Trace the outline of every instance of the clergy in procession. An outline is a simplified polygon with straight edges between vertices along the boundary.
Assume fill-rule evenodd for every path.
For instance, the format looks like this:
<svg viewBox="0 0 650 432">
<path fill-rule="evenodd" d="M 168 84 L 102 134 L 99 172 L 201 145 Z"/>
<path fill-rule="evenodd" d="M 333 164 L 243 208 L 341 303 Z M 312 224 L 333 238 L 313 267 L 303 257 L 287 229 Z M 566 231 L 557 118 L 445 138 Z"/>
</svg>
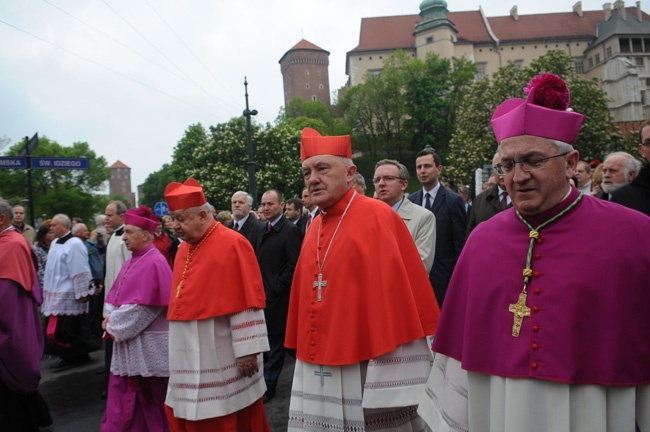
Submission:
<svg viewBox="0 0 650 432">
<path fill-rule="evenodd" d="M 650 219 L 638 212 L 581 193 L 568 182 L 574 175 L 580 156 L 573 146 L 584 116 L 569 109 L 570 95 L 566 83 L 557 75 L 545 74 L 535 77 L 525 89 L 528 98 L 506 100 L 494 112 L 491 123 L 498 142 L 501 161 L 498 167 L 514 205 L 477 226 L 469 237 L 453 275 L 433 345 L 435 358 L 425 397 L 417 410 L 434 431 L 566 431 L 579 432 L 650 431 L 650 293 L 648 289 L 650 278 Z M 576 244 L 591 254 L 576 253 Z"/>
<path fill-rule="evenodd" d="M 169 373 L 168 360 L 168 322 L 166 318 L 169 301 L 172 275 L 167 259 L 160 253 L 153 243 L 153 236 L 158 220 L 149 208 L 142 206 L 137 209 L 129 209 L 126 213 L 122 239 L 132 255 L 121 268 L 106 299 L 106 316 L 102 324 L 108 338 L 113 339 L 113 353 L 110 367 L 109 386 L 106 409 L 100 428 L 100 432 L 143 431 L 169 431 L 164 406 Z"/>
<path fill-rule="evenodd" d="M 41 289 L 36 270 L 37 266 L 36 257 L 28 241 L 11 223 L 14 216 L 12 208 L 8 202 L 0 199 L 0 429 L 10 431 L 38 432 L 40 427 L 48 426 L 52 423 L 47 406 L 38 391 L 39 382 L 41 378 L 40 365 L 44 344 L 44 339 L 39 311 L 39 306 L 42 301 Z"/>
<path fill-rule="evenodd" d="M 435 333 L 439 310 L 428 276 L 408 228 L 397 213 L 384 203 L 359 194 L 352 188 L 356 168 L 351 159 L 350 136 L 323 137 L 315 130 L 307 128 L 302 131 L 301 144 L 302 173 L 312 201 L 321 211 L 307 232 L 293 279 L 285 345 L 297 351 L 288 426 L 289 430 L 419 431 L 426 427 L 416 412 L 433 359 L 425 337 Z"/>
<path fill-rule="evenodd" d="M 169 357 L 170 377 L 166 402 L 166 411 L 172 431 L 262 431 L 270 431 L 266 418 L 262 397 L 266 389 L 262 371 L 262 352 L 270 350 L 264 317 L 265 297 L 262 279 L 253 248 L 245 237 L 215 221 L 200 184 L 194 178 L 182 183 L 171 183 L 166 187 L 165 196 L 173 221 L 173 230 L 185 241 L 179 246 L 174 267 L 169 312 Z"/>
</svg>

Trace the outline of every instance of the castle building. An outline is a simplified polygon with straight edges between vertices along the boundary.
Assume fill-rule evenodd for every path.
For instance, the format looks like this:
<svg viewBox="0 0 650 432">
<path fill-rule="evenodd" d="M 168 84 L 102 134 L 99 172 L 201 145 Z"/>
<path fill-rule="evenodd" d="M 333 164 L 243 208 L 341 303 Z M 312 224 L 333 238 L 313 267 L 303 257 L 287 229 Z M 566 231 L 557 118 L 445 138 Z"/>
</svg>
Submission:
<svg viewBox="0 0 650 432">
<path fill-rule="evenodd" d="M 639 122 L 650 117 L 650 16 L 641 10 L 641 1 L 636 1 L 636 7 L 626 7 L 624 1 L 603 4 L 603 10 L 583 11 L 581 1 L 576 2 L 571 12 L 564 12 L 528 15 L 518 15 L 517 6 L 512 7 L 509 16 L 487 17 L 481 8 L 477 11 L 449 12 L 446 0 L 423 0 L 420 5 L 420 14 L 413 15 L 362 18 L 359 44 L 347 53 L 346 68 L 350 86 L 362 83 L 367 74 L 380 74 L 384 59 L 396 50 L 403 50 L 415 58 L 424 59 L 429 52 L 452 60 L 464 57 L 476 63 L 478 69 L 477 78 L 493 75 L 500 67 L 512 62 L 519 67 L 528 66 L 533 60 L 552 50 L 562 50 L 573 58 L 576 72 L 587 79 L 596 78 L 610 99 L 609 106 L 614 119 L 623 130 L 633 130 Z"/>
<path fill-rule="evenodd" d="M 136 203 L 135 195 L 132 191 L 131 186 L 131 168 L 118 160 L 117 162 L 110 166 L 109 195 L 120 194 L 129 199 L 131 207 L 135 207 Z"/>
<path fill-rule="evenodd" d="M 326 106 L 330 106 L 330 93 L 328 67 L 329 63 L 329 52 L 304 39 L 302 39 L 282 56 L 279 61 L 283 78 L 285 106 L 295 97 L 308 101 L 321 100 Z"/>
</svg>

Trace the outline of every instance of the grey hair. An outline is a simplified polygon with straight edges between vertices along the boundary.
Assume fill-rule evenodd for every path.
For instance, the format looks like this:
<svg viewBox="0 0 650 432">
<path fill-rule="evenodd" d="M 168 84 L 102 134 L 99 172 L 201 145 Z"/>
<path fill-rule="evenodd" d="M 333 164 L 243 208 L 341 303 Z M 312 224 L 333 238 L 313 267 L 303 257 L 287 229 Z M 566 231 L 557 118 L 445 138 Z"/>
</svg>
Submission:
<svg viewBox="0 0 650 432">
<path fill-rule="evenodd" d="M 53 216 L 53 219 L 57 218 L 61 224 L 65 226 L 69 229 L 71 228 L 71 221 L 69 217 L 65 214 L 60 213 Z"/>
<path fill-rule="evenodd" d="M 88 229 L 86 225 L 83 223 L 77 223 L 72 227 L 71 231 L 74 236 L 76 236 L 77 232 L 81 229 L 82 226 Z"/>
<path fill-rule="evenodd" d="M 212 215 L 212 206 L 208 203 L 206 202 L 205 204 L 187 209 L 190 212 L 195 214 L 201 212 L 199 211 L 204 211 L 208 214 Z"/>
<path fill-rule="evenodd" d="M 624 175 L 627 179 L 631 171 L 637 174 L 641 168 L 641 163 L 630 154 L 626 152 L 619 151 L 617 152 L 610 153 L 605 157 L 604 161 L 611 157 L 622 157 L 626 158 L 625 171 Z"/>
<path fill-rule="evenodd" d="M 11 220 L 13 220 L 14 219 L 14 215 L 13 208 L 7 201 L 0 199 L 0 214 L 2 214 L 6 216 Z"/>
<path fill-rule="evenodd" d="M 397 167 L 399 171 L 400 177 L 402 180 L 407 181 L 410 179 L 410 175 L 406 166 L 402 164 L 396 160 L 388 159 L 384 159 L 377 162 L 375 166 L 375 172 L 381 165 L 391 165 Z"/>
<path fill-rule="evenodd" d="M 250 206 L 254 205 L 253 204 L 253 199 L 251 195 L 244 191 L 237 191 L 232 195 L 231 202 L 235 199 L 236 196 L 240 195 L 244 195 L 246 196 L 247 204 Z"/>
<path fill-rule="evenodd" d="M 365 179 L 361 173 L 357 172 L 356 172 L 354 176 L 354 179 L 355 183 L 359 185 L 366 186 L 366 182 Z"/>
<path fill-rule="evenodd" d="M 557 149 L 558 149 L 559 153 L 568 153 L 574 150 L 573 146 L 570 144 L 557 140 L 550 140 L 552 144 L 554 144 Z"/>
<path fill-rule="evenodd" d="M 498 161 L 500 162 L 501 157 L 499 152 L 497 151 L 493 157 L 492 160 L 492 166 L 493 168 L 497 165 Z"/>
</svg>

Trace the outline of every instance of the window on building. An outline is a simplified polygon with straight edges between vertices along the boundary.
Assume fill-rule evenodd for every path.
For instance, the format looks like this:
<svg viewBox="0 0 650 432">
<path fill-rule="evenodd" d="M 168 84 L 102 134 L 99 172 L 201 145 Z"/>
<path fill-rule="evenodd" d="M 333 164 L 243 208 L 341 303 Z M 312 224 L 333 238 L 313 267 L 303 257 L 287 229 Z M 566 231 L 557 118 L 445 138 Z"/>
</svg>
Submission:
<svg viewBox="0 0 650 432">
<path fill-rule="evenodd" d="M 642 57 L 637 57 L 635 58 L 636 64 L 636 66 L 640 67 L 644 67 L 644 58 Z"/>
<path fill-rule="evenodd" d="M 518 69 L 522 69 L 523 67 L 523 61 L 522 59 L 518 59 L 513 62 L 514 66 Z"/>
<path fill-rule="evenodd" d="M 476 79 L 481 79 L 486 77 L 486 70 L 487 62 L 476 63 L 477 69 L 476 76 L 475 74 Z"/>
<path fill-rule="evenodd" d="M 310 84 L 308 82 L 306 85 L 305 83 L 305 88 L 308 89 L 310 88 Z"/>
<path fill-rule="evenodd" d="M 650 87 L 650 78 L 646 78 L 645 80 L 647 88 L 648 87 Z"/>
<path fill-rule="evenodd" d="M 319 89 L 322 90 L 324 89 L 324 85 L 323 84 L 319 84 Z"/>
<path fill-rule="evenodd" d="M 321 75 L 321 71 L 317 71 L 317 75 L 320 76 Z"/>
<path fill-rule="evenodd" d="M 317 96 L 316 95 L 312 95 L 312 101 L 317 101 Z"/>
<path fill-rule="evenodd" d="M 428 36 L 426 39 L 426 43 L 429 44 L 434 42 L 434 40 L 433 36 Z"/>
<path fill-rule="evenodd" d="M 643 39 L 644 45 L 644 52 L 650 52 L 650 39 L 646 38 L 647 39 Z"/>
<path fill-rule="evenodd" d="M 641 104 L 644 105 L 646 104 L 645 91 L 641 91 L 640 93 L 641 99 Z"/>
<path fill-rule="evenodd" d="M 638 38 L 632 38 L 631 41 L 632 48 L 632 52 L 643 52 L 642 41 L 642 39 Z"/>
<path fill-rule="evenodd" d="M 305 75 L 309 75 L 310 74 L 309 70 L 305 70 Z"/>
<path fill-rule="evenodd" d="M 576 59 L 575 61 L 574 59 L 574 64 L 576 73 L 580 74 L 584 74 L 584 61 L 581 59 Z"/>
<path fill-rule="evenodd" d="M 620 52 L 623 53 L 627 53 L 631 52 L 630 45 L 630 39 L 628 38 L 620 38 L 619 41 Z"/>
<path fill-rule="evenodd" d="M 610 58 L 611 56 L 612 58 L 612 49 L 611 47 L 607 47 L 606 50 L 606 59 Z"/>
<path fill-rule="evenodd" d="M 593 58 L 590 57 L 588 60 L 588 65 L 590 69 L 593 68 L 594 63 L 593 62 Z"/>
<path fill-rule="evenodd" d="M 378 77 L 381 73 L 381 69 L 371 69 L 367 71 L 368 74 L 373 77 Z"/>
<path fill-rule="evenodd" d="M 594 57 L 595 63 L 596 65 L 600 64 L 601 60 L 600 59 L 600 55 L 598 52 L 597 55 L 596 53 Z"/>
</svg>

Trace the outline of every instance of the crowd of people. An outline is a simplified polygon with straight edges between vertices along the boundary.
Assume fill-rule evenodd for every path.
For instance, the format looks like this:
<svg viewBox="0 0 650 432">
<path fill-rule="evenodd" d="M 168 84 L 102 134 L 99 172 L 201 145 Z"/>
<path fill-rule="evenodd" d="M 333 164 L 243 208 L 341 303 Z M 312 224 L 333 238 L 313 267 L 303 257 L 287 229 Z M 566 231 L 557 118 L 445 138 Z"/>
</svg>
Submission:
<svg viewBox="0 0 650 432">
<path fill-rule="evenodd" d="M 374 197 L 365 196 L 366 182 L 353 165 L 350 136 L 322 136 L 312 128 L 303 129 L 300 150 L 305 187 L 300 197 L 287 198 L 277 189 L 264 191 L 258 210 L 247 191 L 234 191 L 230 210 L 216 211 L 195 179 L 169 184 L 164 192 L 170 213 L 161 219 L 145 206 L 129 209 L 120 201 L 111 201 L 91 229 L 80 220 L 58 213 L 35 229 L 25 223 L 25 209 L 0 200 L 0 425 L 16 431 L 35 430 L 51 422 L 46 403 L 37 391 L 43 352 L 58 358 L 49 366 L 54 372 L 89 362 L 88 353 L 104 347 L 106 408 L 100 431 L 270 431 L 265 408 L 276 396 L 286 354 L 296 358 L 290 397 L 288 431 L 395 431 L 650 431 L 650 330 L 648 282 L 650 274 L 650 121 L 641 124 L 639 152 L 645 163 L 622 151 L 605 155 L 602 163 L 582 161 L 573 145 L 584 116 L 569 109 L 569 90 L 558 76 L 543 73 L 526 87 L 527 98 L 503 101 L 491 119 L 498 146 L 492 161 L 493 175 L 483 191 L 471 199 L 470 188 L 442 185 L 443 160 L 430 146 L 417 153 L 414 167 L 420 187 L 409 195 L 410 169 L 395 159 L 378 160 L 372 178 Z"/>
</svg>

